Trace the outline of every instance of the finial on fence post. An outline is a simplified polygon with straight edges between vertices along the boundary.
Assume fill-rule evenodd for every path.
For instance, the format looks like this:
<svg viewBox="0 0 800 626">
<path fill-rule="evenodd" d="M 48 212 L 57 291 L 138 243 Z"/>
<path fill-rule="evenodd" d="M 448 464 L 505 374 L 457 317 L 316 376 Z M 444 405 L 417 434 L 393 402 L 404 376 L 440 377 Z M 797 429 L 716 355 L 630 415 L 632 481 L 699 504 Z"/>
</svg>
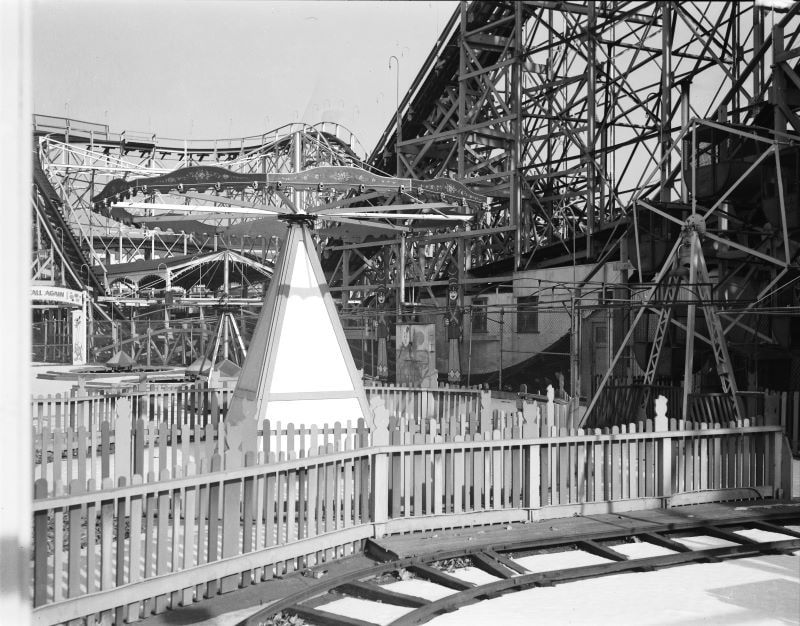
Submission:
<svg viewBox="0 0 800 626">
<path fill-rule="evenodd" d="M 374 533 L 376 538 L 382 537 L 385 532 L 385 523 L 388 519 L 389 513 L 389 490 L 383 487 L 389 484 L 389 463 L 388 454 L 375 452 L 370 470 L 371 487 L 373 491 L 372 504 L 372 519 L 375 524 Z M 373 396 L 370 400 L 372 446 L 382 446 L 390 444 L 390 437 L 388 428 L 389 420 L 389 413 L 385 406 L 382 398 Z"/>
<path fill-rule="evenodd" d="M 131 407 L 131 403 L 129 399 L 125 398 L 120 398 L 116 401 L 115 408 L 114 432 L 115 436 L 114 473 L 117 481 L 123 476 L 127 481 L 134 473 L 131 463 L 132 430 Z"/>
<path fill-rule="evenodd" d="M 666 397 L 660 394 L 655 401 L 655 408 L 654 431 L 657 432 L 661 432 L 669 430 L 667 414 L 667 407 L 668 401 Z"/>
<path fill-rule="evenodd" d="M 257 440 L 257 430 L 256 405 L 254 401 L 242 399 L 240 414 L 229 416 L 224 420 L 219 420 L 220 433 L 219 437 L 221 441 L 223 432 L 225 433 L 224 442 L 221 452 L 230 450 L 239 451 L 243 454 L 247 452 L 256 450 Z M 216 390 L 210 392 L 216 396 Z"/>
<path fill-rule="evenodd" d="M 374 395 L 370 399 L 370 405 L 372 416 L 372 422 L 369 427 L 372 433 L 372 446 L 384 445 L 388 445 L 390 440 L 388 428 L 389 420 L 389 413 L 385 406 L 383 398 Z"/>
</svg>

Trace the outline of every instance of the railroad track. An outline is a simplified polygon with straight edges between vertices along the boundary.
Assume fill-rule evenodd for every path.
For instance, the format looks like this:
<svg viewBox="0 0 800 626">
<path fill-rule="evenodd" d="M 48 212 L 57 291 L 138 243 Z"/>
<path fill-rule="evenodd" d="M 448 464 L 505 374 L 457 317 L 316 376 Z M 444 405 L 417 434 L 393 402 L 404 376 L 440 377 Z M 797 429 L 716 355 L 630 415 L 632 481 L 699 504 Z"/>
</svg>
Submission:
<svg viewBox="0 0 800 626">
<path fill-rule="evenodd" d="M 239 626 L 270 626 L 278 614 L 285 616 L 296 615 L 309 624 L 329 625 L 375 626 L 373 622 L 333 613 L 317 607 L 345 597 L 353 597 L 410 608 L 409 612 L 391 622 L 392 626 L 401 626 L 424 623 L 440 615 L 479 601 L 526 589 L 628 572 L 642 572 L 695 563 L 711 562 L 769 554 L 789 554 L 800 549 L 800 531 L 786 527 L 800 523 L 800 511 L 785 512 L 714 521 L 689 519 L 656 524 L 649 521 L 616 528 L 612 525 L 575 537 L 564 536 L 503 541 L 492 540 L 417 556 L 400 557 L 380 542 L 369 540 L 366 550 L 373 564 L 338 576 L 333 565 L 327 574 L 324 567 L 309 569 L 307 575 L 320 577 L 318 582 L 278 601 L 241 622 Z M 539 553 L 576 549 L 607 559 L 603 563 L 538 572 L 529 571 L 515 559 Z M 409 578 L 418 578 L 448 589 L 450 593 L 435 601 L 385 588 L 386 583 Z M 631 542 L 645 542 L 669 550 L 667 554 L 642 558 L 631 558 L 614 547 Z M 457 577 L 446 570 L 454 564 L 474 566 L 498 579 L 477 585 Z M 692 550 L 678 538 L 705 535 L 724 540 L 732 545 Z M 785 539 L 760 542 L 737 532 L 752 529 L 785 535 Z"/>
</svg>

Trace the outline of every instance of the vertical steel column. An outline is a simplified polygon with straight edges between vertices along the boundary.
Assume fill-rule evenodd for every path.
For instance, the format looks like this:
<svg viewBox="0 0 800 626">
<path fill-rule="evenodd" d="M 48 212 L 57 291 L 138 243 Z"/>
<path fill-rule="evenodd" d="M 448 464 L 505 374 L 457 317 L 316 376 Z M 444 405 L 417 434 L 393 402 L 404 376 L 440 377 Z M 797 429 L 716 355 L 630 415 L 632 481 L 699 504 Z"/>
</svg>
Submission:
<svg viewBox="0 0 800 626">
<path fill-rule="evenodd" d="M 587 59 L 587 134 L 586 138 L 587 192 L 586 217 L 587 222 L 586 243 L 587 248 L 586 253 L 588 258 L 592 258 L 592 239 L 594 228 L 594 219 L 596 207 L 596 168 L 595 164 L 596 116 L 596 48 L 595 38 L 596 18 L 595 3 L 590 1 L 587 5 L 588 13 L 588 22 L 586 31 Z M 574 224 L 572 228 L 577 228 L 579 224 Z"/>
<path fill-rule="evenodd" d="M 781 105 L 785 105 L 786 101 L 786 83 L 784 73 L 777 62 L 773 62 L 774 69 L 773 74 L 772 95 L 771 100 L 774 105 L 774 129 L 776 133 L 785 133 L 787 128 L 787 120 Z M 779 24 L 775 24 L 772 30 L 772 41 L 773 45 L 772 56 L 773 60 L 782 58 L 785 51 L 784 28 Z"/>
<path fill-rule="evenodd" d="M 757 52 L 764 43 L 764 31 L 763 14 L 761 8 L 756 4 L 753 5 L 753 49 Z M 764 83 L 764 61 L 763 56 L 759 56 L 756 61 L 756 65 L 752 73 L 753 85 L 752 84 L 753 98 L 757 98 L 762 86 Z"/>
<path fill-rule="evenodd" d="M 577 399 L 576 404 L 579 404 L 580 392 L 580 347 L 581 343 L 580 334 L 580 314 L 579 303 L 582 292 L 580 288 L 574 288 L 572 292 L 570 312 L 571 319 L 570 322 L 570 390 L 573 398 Z M 573 406 L 570 407 L 571 415 L 574 410 Z"/>
<path fill-rule="evenodd" d="M 389 69 L 392 69 L 392 59 L 395 59 L 396 71 L 396 130 L 396 135 L 395 139 L 396 143 L 395 147 L 396 161 L 396 176 L 399 177 L 403 176 L 401 158 L 400 154 L 401 132 L 401 119 L 399 103 L 399 76 L 400 66 L 398 57 L 392 54 L 389 59 Z"/>
<path fill-rule="evenodd" d="M 683 145 L 681 151 L 681 178 L 682 182 L 681 189 L 681 201 L 686 205 L 689 200 L 689 191 L 690 187 L 686 178 L 689 166 L 688 152 L 691 144 L 684 133 Z M 690 93 L 691 81 L 687 79 L 681 82 L 681 127 L 683 132 L 686 133 L 690 122 Z"/>
<path fill-rule="evenodd" d="M 223 257 L 223 294 L 230 294 L 230 281 L 229 256 L 229 252 L 226 250 Z"/>
<path fill-rule="evenodd" d="M 467 124 L 466 103 L 466 56 L 465 52 L 467 25 L 467 4 L 465 0 L 462 0 L 459 7 L 460 13 L 459 57 L 458 84 L 458 122 L 459 131 L 457 137 L 458 142 L 457 167 L 457 179 L 463 180 L 465 173 L 465 164 L 466 136 L 464 128 Z"/>
<path fill-rule="evenodd" d="M 402 312 L 403 305 L 405 302 L 405 282 L 406 260 L 406 234 L 404 231 L 400 236 L 398 260 L 398 267 L 397 271 L 398 275 L 398 285 L 397 308 L 398 317 Z"/>
<path fill-rule="evenodd" d="M 609 111 L 615 110 L 615 91 L 607 86 L 604 90 L 605 94 L 600 132 L 600 171 L 605 180 L 600 182 L 599 189 L 599 204 L 597 212 L 597 227 L 602 228 L 605 221 L 605 214 L 608 204 L 608 199 L 607 186 L 613 190 L 613 172 L 609 172 L 608 159 Z M 610 59 L 606 63 L 606 80 L 610 82 L 611 70 L 613 65 Z"/>
<path fill-rule="evenodd" d="M 464 80 L 466 57 L 464 48 L 466 35 L 467 6 L 466 1 L 462 0 L 459 7 L 460 15 L 459 58 L 458 83 L 458 126 L 463 129 L 466 124 L 466 85 Z M 464 291 L 463 286 L 469 253 L 467 249 L 467 242 L 465 238 L 459 238 L 457 245 L 458 280 L 460 287 L 460 306 L 464 307 Z M 466 137 L 464 132 L 460 131 L 457 136 L 457 176 L 459 180 L 463 180 L 465 175 L 465 153 Z"/>
<path fill-rule="evenodd" d="M 740 27 L 740 23 L 739 0 L 734 0 L 730 3 L 731 17 L 731 53 L 732 57 L 731 68 L 731 86 L 733 89 L 732 110 L 732 122 L 739 123 L 740 119 L 741 93 L 740 89 L 735 88 L 739 81 L 742 60 L 741 57 L 742 46 L 739 45 Z"/>
<path fill-rule="evenodd" d="M 672 9 L 669 1 L 661 1 L 662 23 L 662 44 L 661 95 L 660 143 L 661 147 L 660 200 L 667 203 L 670 199 L 669 179 L 671 171 L 671 134 L 670 130 L 672 102 L 671 97 L 672 75 L 672 60 L 671 56 L 672 34 L 671 22 L 672 18 Z"/>
<path fill-rule="evenodd" d="M 687 287 L 691 297 L 687 310 L 685 356 L 682 407 L 682 415 L 685 420 L 689 420 L 689 397 L 693 390 L 693 365 L 695 330 L 696 314 L 697 268 L 697 248 L 699 244 L 697 232 L 693 228 L 684 235 L 683 245 L 689 245 L 689 279 Z"/>
<path fill-rule="evenodd" d="M 503 356 L 504 344 L 503 340 L 504 330 L 504 309 L 501 305 L 499 312 L 500 316 L 499 323 L 500 332 L 499 335 L 499 356 L 498 379 L 498 390 L 503 391 Z M 486 312 L 488 319 L 488 309 L 487 307 Z"/>
<path fill-rule="evenodd" d="M 342 291 L 340 295 L 342 311 L 345 309 L 349 301 L 349 290 L 346 288 L 349 286 L 350 278 L 350 255 L 351 251 L 347 249 L 342 251 Z"/>
<path fill-rule="evenodd" d="M 554 139 L 556 127 L 554 121 L 555 112 L 554 107 L 554 99 L 558 92 L 551 97 L 546 98 L 547 104 L 547 128 L 546 149 L 547 163 L 552 163 L 554 158 L 555 150 L 555 139 Z M 547 83 L 552 84 L 557 74 L 555 66 L 554 41 L 554 37 L 553 28 L 547 28 L 548 46 Z M 545 188 L 549 190 L 547 195 L 553 197 L 553 178 L 549 178 Z M 551 216 L 553 212 L 553 200 L 548 200 L 544 208 Z M 553 25 L 554 15 L 554 9 L 548 8 L 548 23 Z M 553 229 L 552 223 L 547 226 L 549 236 L 554 236 Z"/>
<path fill-rule="evenodd" d="M 301 131 L 295 131 L 292 137 L 292 172 L 300 172 L 302 168 L 302 161 L 303 143 Z M 303 193 L 295 188 L 293 191 L 293 201 L 297 210 L 300 212 L 305 212 L 303 202 Z"/>
<path fill-rule="evenodd" d="M 229 332 L 230 316 L 228 312 L 224 311 L 222 314 L 221 323 L 223 335 L 223 358 L 228 361 L 230 354 L 229 349 L 230 337 L 231 333 Z"/>
<path fill-rule="evenodd" d="M 514 6 L 514 15 L 515 19 L 513 48 L 514 52 L 514 62 L 511 69 L 512 76 L 510 89 L 511 93 L 512 127 L 513 140 L 511 157 L 510 178 L 510 209 L 511 225 L 515 227 L 514 236 L 514 271 L 520 268 L 523 237 L 521 221 L 521 180 L 522 118 L 521 102 L 522 98 L 522 3 L 516 2 Z"/>
</svg>

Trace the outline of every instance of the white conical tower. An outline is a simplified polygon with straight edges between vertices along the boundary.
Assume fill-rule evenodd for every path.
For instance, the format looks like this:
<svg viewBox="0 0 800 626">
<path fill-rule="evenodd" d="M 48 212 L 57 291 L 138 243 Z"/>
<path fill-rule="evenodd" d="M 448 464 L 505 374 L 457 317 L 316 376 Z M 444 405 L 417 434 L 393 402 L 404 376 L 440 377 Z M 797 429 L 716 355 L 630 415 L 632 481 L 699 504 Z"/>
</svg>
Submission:
<svg viewBox="0 0 800 626">
<path fill-rule="evenodd" d="M 304 426 L 331 424 L 337 421 L 368 419 L 369 407 L 361 379 L 354 363 L 307 226 L 301 221 L 292 221 L 244 362 L 226 420 L 228 426 L 227 449 L 254 450 L 257 426 L 265 419 Z"/>
</svg>

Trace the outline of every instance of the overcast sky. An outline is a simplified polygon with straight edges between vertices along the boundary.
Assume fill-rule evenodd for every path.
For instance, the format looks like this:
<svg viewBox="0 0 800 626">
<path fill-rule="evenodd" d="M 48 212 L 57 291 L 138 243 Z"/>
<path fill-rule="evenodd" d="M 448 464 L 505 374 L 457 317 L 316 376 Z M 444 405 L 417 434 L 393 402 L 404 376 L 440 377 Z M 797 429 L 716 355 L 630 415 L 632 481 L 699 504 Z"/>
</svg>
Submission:
<svg viewBox="0 0 800 626">
<path fill-rule="evenodd" d="M 389 69 L 389 56 L 400 57 L 400 96 L 407 89 L 458 3 L 454 2 L 300 2 L 240 0 L 124 0 L 104 3 L 99 0 L 36 0 L 33 11 L 33 62 L 34 112 L 108 124 L 114 130 L 153 132 L 163 137 L 204 139 L 254 135 L 289 122 L 337 121 L 352 130 L 369 152 L 394 112 L 396 96 L 396 69 Z"/>
</svg>

